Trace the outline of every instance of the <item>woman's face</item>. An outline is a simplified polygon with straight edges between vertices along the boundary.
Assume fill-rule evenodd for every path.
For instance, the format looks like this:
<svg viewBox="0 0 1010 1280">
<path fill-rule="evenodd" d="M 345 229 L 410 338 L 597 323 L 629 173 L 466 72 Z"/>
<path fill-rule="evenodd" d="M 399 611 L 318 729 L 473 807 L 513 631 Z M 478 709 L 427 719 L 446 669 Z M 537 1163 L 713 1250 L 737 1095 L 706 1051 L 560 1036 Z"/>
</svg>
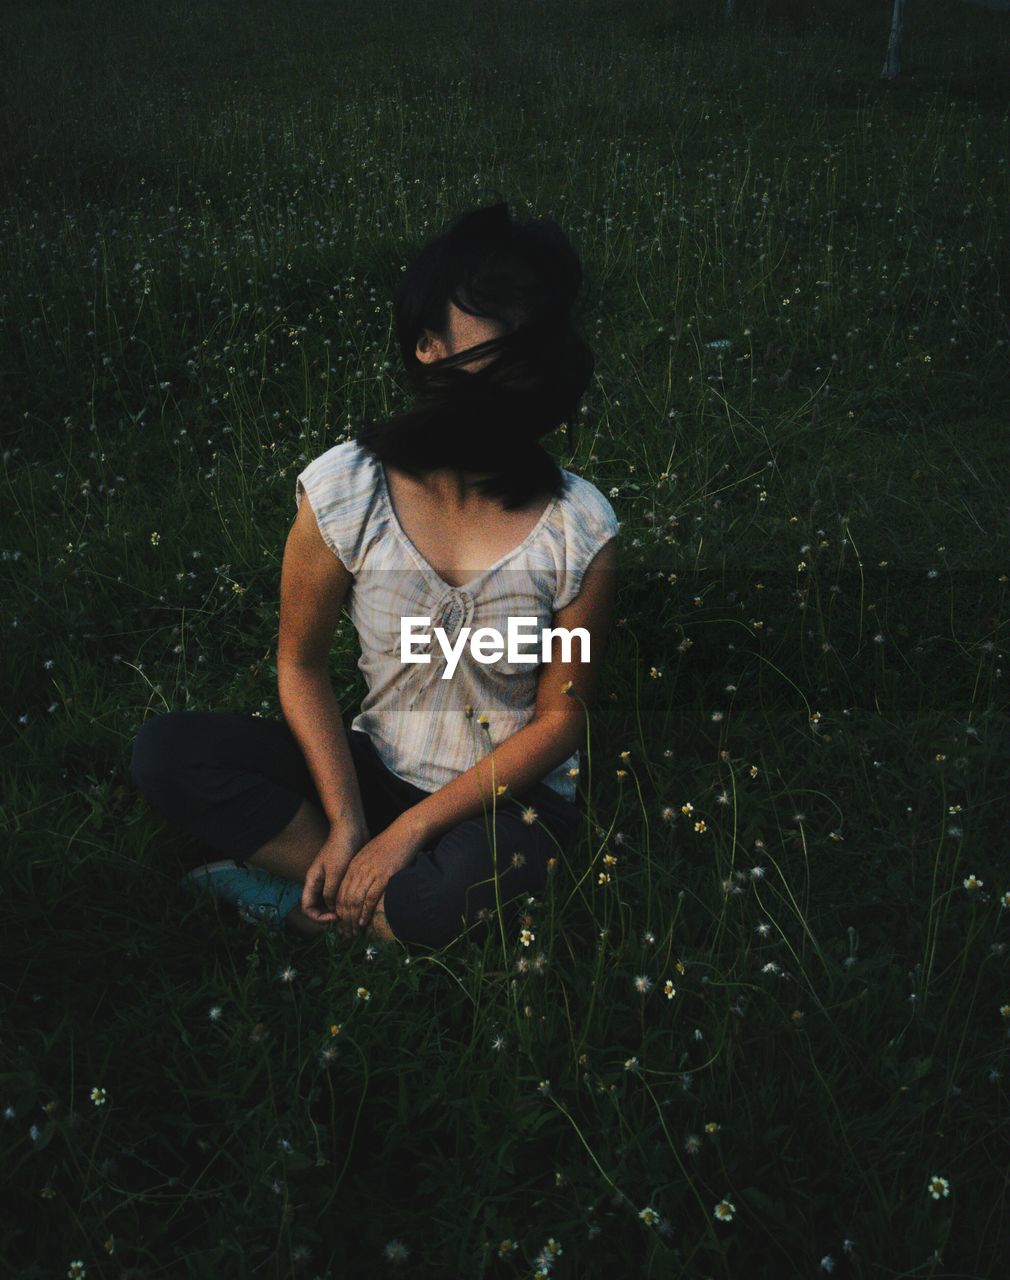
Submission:
<svg viewBox="0 0 1010 1280">
<path fill-rule="evenodd" d="M 416 348 L 416 354 L 419 361 L 429 363 L 463 351 L 502 335 L 506 327 L 499 322 L 471 315 L 458 307 L 450 299 L 449 306 L 449 332 L 447 342 L 423 329 Z M 481 368 L 494 358 L 493 353 L 457 366 L 472 372 Z"/>
</svg>

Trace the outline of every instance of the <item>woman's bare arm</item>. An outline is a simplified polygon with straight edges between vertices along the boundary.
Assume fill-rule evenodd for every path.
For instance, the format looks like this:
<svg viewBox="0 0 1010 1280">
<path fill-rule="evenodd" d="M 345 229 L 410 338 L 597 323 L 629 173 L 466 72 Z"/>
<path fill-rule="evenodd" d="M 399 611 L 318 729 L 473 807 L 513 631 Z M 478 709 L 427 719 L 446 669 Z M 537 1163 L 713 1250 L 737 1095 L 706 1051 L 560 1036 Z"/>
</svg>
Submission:
<svg viewBox="0 0 1010 1280">
<path fill-rule="evenodd" d="M 331 825 L 339 823 L 354 830 L 367 831 L 357 776 L 339 708 L 330 680 L 328 662 L 333 636 L 353 577 L 321 537 L 310 503 L 303 499 L 286 541 L 281 574 L 279 632 L 277 657 L 278 693 L 283 715 L 302 752 Z"/>
</svg>

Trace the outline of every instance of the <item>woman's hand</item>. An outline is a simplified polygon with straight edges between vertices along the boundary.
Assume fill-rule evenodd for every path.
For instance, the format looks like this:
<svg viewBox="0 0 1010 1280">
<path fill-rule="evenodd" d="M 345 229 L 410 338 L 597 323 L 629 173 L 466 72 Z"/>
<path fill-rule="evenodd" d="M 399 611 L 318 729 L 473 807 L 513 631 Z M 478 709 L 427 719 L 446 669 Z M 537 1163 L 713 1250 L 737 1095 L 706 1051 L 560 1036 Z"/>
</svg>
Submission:
<svg viewBox="0 0 1010 1280">
<path fill-rule="evenodd" d="M 424 845 L 423 835 L 402 815 L 389 826 L 359 849 L 347 869 L 340 884 L 336 905 L 336 916 L 341 933 L 346 937 L 353 936 L 358 930 L 367 928 L 377 904 L 382 897 L 389 881 Z"/>
<path fill-rule="evenodd" d="M 367 827 L 353 823 L 335 825 L 306 873 L 300 909 L 310 918 L 322 924 L 330 923 L 337 919 L 334 910 L 339 889 L 347 868 L 360 849 L 368 844 L 370 839 Z"/>
</svg>

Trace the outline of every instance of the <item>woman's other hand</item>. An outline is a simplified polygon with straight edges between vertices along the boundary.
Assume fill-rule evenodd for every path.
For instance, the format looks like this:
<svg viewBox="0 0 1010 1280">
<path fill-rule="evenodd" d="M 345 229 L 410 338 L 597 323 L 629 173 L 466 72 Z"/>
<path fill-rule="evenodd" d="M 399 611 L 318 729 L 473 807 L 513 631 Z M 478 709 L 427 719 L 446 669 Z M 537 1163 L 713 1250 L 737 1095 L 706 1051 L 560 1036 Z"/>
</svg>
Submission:
<svg viewBox="0 0 1010 1280">
<path fill-rule="evenodd" d="M 376 906 L 382 897 L 389 881 L 424 845 L 423 836 L 402 816 L 359 849 L 347 869 L 341 882 L 336 904 L 336 916 L 341 933 L 346 937 L 353 936 L 358 930 L 367 929 Z"/>
<path fill-rule="evenodd" d="M 331 923 L 337 919 L 335 908 L 342 881 L 348 868 L 358 851 L 369 844 L 369 833 L 366 827 L 347 824 L 333 828 L 306 873 L 300 908 L 309 918 L 321 924 Z"/>
</svg>

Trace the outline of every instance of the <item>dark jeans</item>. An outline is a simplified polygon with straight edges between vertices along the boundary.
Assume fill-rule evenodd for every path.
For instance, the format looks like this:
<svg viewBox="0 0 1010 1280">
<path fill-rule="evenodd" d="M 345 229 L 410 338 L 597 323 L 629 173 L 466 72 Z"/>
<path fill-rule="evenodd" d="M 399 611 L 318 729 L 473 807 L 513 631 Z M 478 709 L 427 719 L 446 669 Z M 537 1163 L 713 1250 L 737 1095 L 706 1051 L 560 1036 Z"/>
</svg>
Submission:
<svg viewBox="0 0 1010 1280">
<path fill-rule="evenodd" d="M 151 805 L 171 825 L 240 862 L 285 829 L 305 798 L 322 808 L 315 785 L 296 740 L 285 721 L 225 712 L 176 710 L 148 718 L 134 740 L 130 769 L 134 783 Z M 496 912 L 492 840 L 496 838 L 499 887 L 505 929 L 512 929 L 524 895 L 545 889 L 548 859 L 571 846 L 580 821 L 580 808 L 540 781 L 521 796 L 497 799 L 494 824 L 490 812 L 461 822 L 415 854 L 387 883 L 384 906 L 387 922 L 398 940 L 438 949 L 466 931 L 475 942 L 486 937 Z M 429 795 L 386 769 L 367 734 L 347 730 L 370 837 L 382 831 L 401 813 Z M 537 812 L 532 824 L 522 818 L 526 804 Z"/>
</svg>

